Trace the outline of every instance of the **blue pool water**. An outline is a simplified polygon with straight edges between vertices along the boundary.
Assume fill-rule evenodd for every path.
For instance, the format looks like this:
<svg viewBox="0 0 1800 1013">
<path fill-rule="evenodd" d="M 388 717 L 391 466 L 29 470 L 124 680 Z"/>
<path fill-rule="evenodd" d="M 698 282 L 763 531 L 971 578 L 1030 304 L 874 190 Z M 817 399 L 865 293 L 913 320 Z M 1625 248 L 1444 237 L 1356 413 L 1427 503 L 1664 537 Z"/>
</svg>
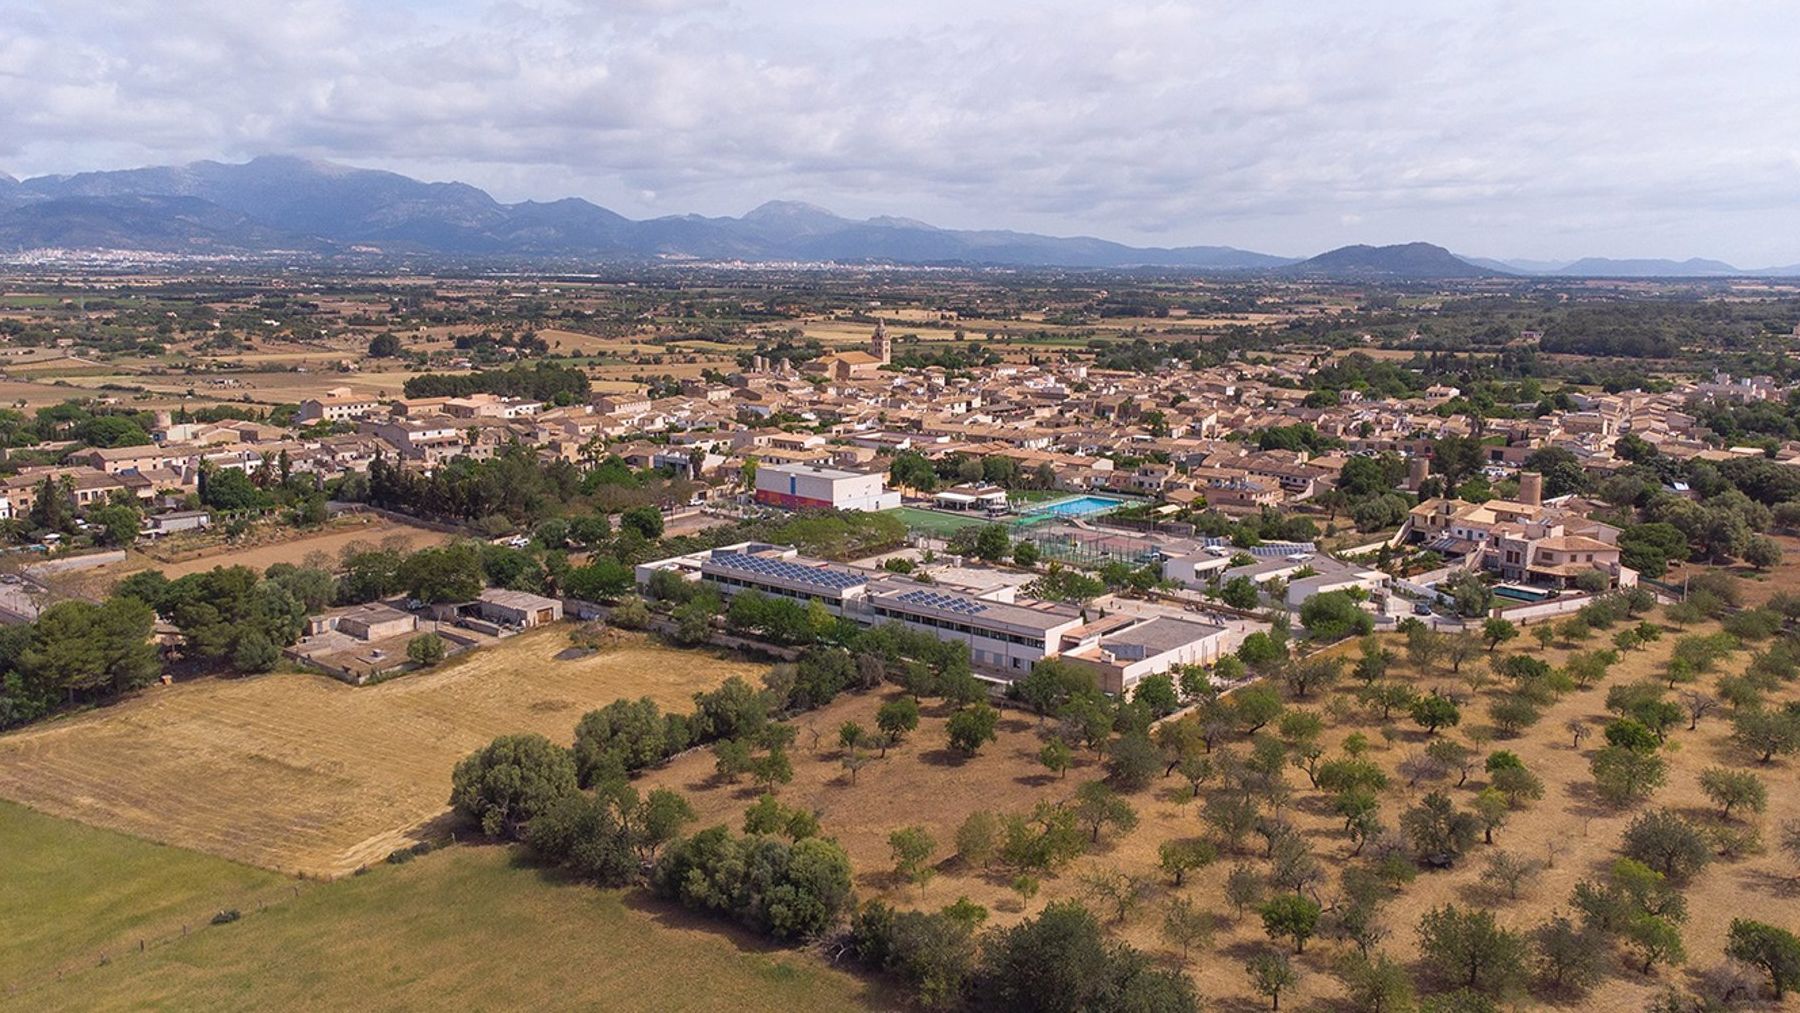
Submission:
<svg viewBox="0 0 1800 1013">
<path fill-rule="evenodd" d="M 1050 516 L 1062 518 L 1082 517 L 1106 512 L 1118 508 L 1126 501 L 1120 499 L 1093 495 L 1085 495 L 1055 502 L 1032 512 L 1034 516 Z"/>
</svg>

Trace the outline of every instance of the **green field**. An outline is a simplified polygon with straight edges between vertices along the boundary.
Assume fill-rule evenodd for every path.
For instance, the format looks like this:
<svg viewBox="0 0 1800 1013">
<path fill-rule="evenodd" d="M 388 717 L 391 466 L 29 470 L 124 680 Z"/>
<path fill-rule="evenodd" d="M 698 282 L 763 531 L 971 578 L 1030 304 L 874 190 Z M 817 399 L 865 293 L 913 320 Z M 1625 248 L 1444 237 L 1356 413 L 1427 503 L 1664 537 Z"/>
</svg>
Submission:
<svg viewBox="0 0 1800 1013">
<path fill-rule="evenodd" d="M 641 892 L 601 891 L 521 863 L 515 849 L 456 846 L 400 866 L 380 865 L 364 875 L 304 887 L 261 910 L 248 906 L 237 923 L 199 926 L 140 953 L 122 950 L 105 967 L 85 961 L 81 969 L 0 998 L 0 1009 L 75 1010 L 142 1008 L 180 1010 L 321 1009 L 398 1010 L 453 1006 L 469 1010 L 531 1008 L 836 1011 L 896 1005 L 876 987 L 800 952 L 773 950 L 724 924 L 651 903 Z M 93 914 L 76 900 L 98 889 L 90 880 L 82 889 L 59 889 L 27 918 L 20 917 L 10 893 L 0 911 L 10 932 L 43 921 L 64 937 Z M 169 864 L 190 861 L 231 868 L 228 863 L 144 844 Z M 95 861 L 92 878 L 104 881 L 112 870 Z M 6 890 L 17 890 L 20 877 L 8 869 Z M 43 838 L 81 836 L 38 833 Z"/>
<path fill-rule="evenodd" d="M 292 881 L 271 872 L 50 817 L 10 803 L 0 802 L 0 925 L 5 926 L 5 944 L 0 946 L 0 989 L 54 977 L 58 969 L 95 966 L 102 954 L 115 955 L 136 947 L 138 940 L 178 936 L 183 924 L 201 925 L 222 907 L 254 907 L 255 903 L 292 895 Z"/>
<path fill-rule="evenodd" d="M 979 516 L 961 516 L 909 507 L 899 507 L 886 512 L 902 520 L 909 529 L 940 537 L 946 537 L 967 527 L 981 527 L 991 522 Z"/>
</svg>

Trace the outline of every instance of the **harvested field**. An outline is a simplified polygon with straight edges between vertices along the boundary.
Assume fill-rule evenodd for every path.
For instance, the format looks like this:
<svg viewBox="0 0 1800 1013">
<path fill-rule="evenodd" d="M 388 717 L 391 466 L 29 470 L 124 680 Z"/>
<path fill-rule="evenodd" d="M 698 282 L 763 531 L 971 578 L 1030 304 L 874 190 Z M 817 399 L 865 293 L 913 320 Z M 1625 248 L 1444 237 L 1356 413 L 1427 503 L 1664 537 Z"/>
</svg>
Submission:
<svg viewBox="0 0 1800 1013">
<path fill-rule="evenodd" d="M 1019 711 L 1004 711 L 997 740 L 966 761 L 945 748 L 944 709 L 929 704 L 920 728 L 886 757 L 861 770 L 853 786 L 841 768 L 836 729 L 851 719 L 870 729 L 882 695 L 849 696 L 795 722 L 802 728 L 793 752 L 795 779 L 778 793 L 785 803 L 820 811 L 823 827 L 849 850 L 862 896 L 881 895 L 900 905 L 935 910 L 965 895 L 993 912 L 989 924 L 1008 924 L 1054 900 L 1076 898 L 1102 908 L 1083 880 L 1100 873 L 1141 877 L 1146 892 L 1114 928 L 1120 936 L 1170 962 L 1178 958 L 1160 933 L 1164 904 L 1177 893 L 1223 918 L 1210 953 L 1197 954 L 1189 967 L 1209 1008 L 1267 1008 L 1251 991 L 1242 966 L 1250 955 L 1270 945 L 1254 911 L 1235 919 L 1222 894 L 1227 873 L 1239 861 L 1264 871 L 1261 840 L 1249 834 L 1242 850 L 1190 875 L 1178 891 L 1157 867 L 1163 841 L 1210 835 L 1185 782 L 1170 776 L 1129 797 L 1140 821 L 1134 831 L 1101 844 L 1052 877 L 1024 908 L 1009 887 L 1014 871 L 970 869 L 955 857 L 954 835 L 961 821 L 978 809 L 1021 814 L 1041 800 L 1061 800 L 1104 773 L 1094 753 L 1080 749 L 1066 780 L 1053 777 L 1036 758 L 1053 727 Z M 1577 719 L 1599 732 L 1607 687 L 1661 674 L 1676 637 L 1717 628 L 1668 629 L 1660 641 L 1624 655 L 1599 684 L 1563 695 L 1521 736 L 1492 739 L 1483 749 L 1514 751 L 1545 783 L 1544 798 L 1510 814 L 1491 846 L 1479 844 L 1449 871 L 1425 871 L 1381 907 L 1382 948 L 1417 972 L 1419 955 L 1415 926 L 1426 910 L 1447 903 L 1493 908 L 1503 926 L 1527 931 L 1567 905 L 1575 882 L 1601 874 L 1617 856 L 1623 829 L 1644 809 L 1668 807 L 1704 825 L 1718 813 L 1697 786 L 1700 770 L 1723 763 L 1755 771 L 1771 787 L 1770 811 L 1760 819 L 1768 837 L 1783 820 L 1800 819 L 1799 759 L 1756 765 L 1729 741 L 1730 724 L 1715 711 L 1689 733 L 1684 720 L 1663 752 L 1670 778 L 1648 805 L 1622 811 L 1603 804 L 1594 793 L 1588 762 L 1599 736 L 1574 749 L 1565 725 Z M 1719 963 L 1730 918 L 1752 911 L 1793 928 L 1800 922 L 1800 905 L 1784 882 L 1789 862 L 1772 852 L 1715 861 L 1687 889 L 1690 918 L 1682 928 L 1692 970 Z M 1348 697 L 1347 687 L 1299 703 L 1324 716 L 1326 755 L 1337 755 L 1347 735 L 1359 730 L 1373 743 L 1368 757 L 1390 772 L 1430 741 L 1424 730 L 1402 717 L 1381 734 L 1382 724 L 1358 705 L 1333 716 L 1332 697 Z M 1337 874 L 1354 860 L 1329 796 L 1310 787 L 1303 771 L 1287 770 L 1294 798 L 1283 814 L 1299 828 L 1328 874 L 1320 889 L 1326 901 L 1337 895 Z M 737 826 L 757 793 L 749 784 L 717 784 L 709 754 L 687 753 L 645 780 L 685 792 L 703 821 Z M 1598 988 L 1579 1003 L 1580 1009 L 1641 1010 L 1665 984 L 1688 982 L 1686 968 L 1664 968 L 1645 976 L 1621 959 Z M 1330 969 L 1346 944 L 1321 937 L 1295 959 L 1303 980 L 1289 1001 L 1301 1010 L 1340 1000 L 1345 993 Z M 909 824 L 925 827 L 937 842 L 938 875 L 921 887 L 894 882 L 887 835 Z M 1455 779 L 1406 787 L 1404 777 L 1382 794 L 1382 819 L 1390 827 L 1433 786 L 1444 789 L 1464 810 L 1487 781 L 1479 766 L 1460 788 Z M 1514 900 L 1480 884 L 1485 855 L 1501 851 L 1543 864 L 1536 880 Z M 1422 689 L 1465 690 L 1446 664 L 1427 677 L 1402 660 L 1391 671 Z M 1486 705 L 1501 688 L 1489 683 L 1467 707 L 1457 737 L 1488 734 Z M 1576 649 L 1564 643 L 1545 651 L 1523 638 L 1501 651 L 1527 652 L 1559 665 Z M 1733 653 L 1701 684 L 1744 669 L 1750 652 Z M 1222 748 L 1243 755 L 1247 742 L 1236 735 Z M 1477 670 L 1488 659 L 1479 656 L 1462 667 Z M 1402 652 L 1401 638 L 1390 637 L 1389 649 Z M 1604 633 L 1580 648 L 1602 647 Z M 1781 698 L 1797 696 L 1791 683 Z"/>
<path fill-rule="evenodd" d="M 355 542 L 381 543 L 391 538 L 404 539 L 409 549 L 416 549 L 450 540 L 452 535 L 367 513 L 343 516 L 319 533 L 246 546 L 216 545 L 186 552 L 177 550 L 178 542 L 152 547 L 156 555 L 134 549 L 125 561 L 65 575 L 54 580 L 60 590 L 103 594 L 117 581 L 141 569 L 161 569 L 170 579 L 223 566 L 244 565 L 261 571 L 277 563 L 301 564 L 310 553 L 321 552 L 334 558 L 347 546 Z M 258 529 L 284 535 L 288 529 Z"/>
<path fill-rule="evenodd" d="M 220 1010 L 414 1010 L 442 1006 L 447 995 L 469 1009 L 730 1010 L 806 1013 L 896 1007 L 879 987 L 834 968 L 809 953 L 775 949 L 716 921 L 704 921 L 620 891 L 602 891 L 529 866 L 513 848 L 460 847 L 336 882 L 306 885 L 261 909 L 246 904 L 237 923 L 215 926 L 198 921 L 189 935 L 159 938 L 144 952 L 121 948 L 104 967 L 88 952 L 62 976 L 0 999 L 0 1008 L 38 1011 L 139 1009 Z"/>
<path fill-rule="evenodd" d="M 61 386 L 48 383 L 35 383 L 22 380 L 0 379 L 0 403 L 8 406 L 21 405 L 31 410 L 68 401 L 81 399 L 93 396 L 94 392 L 78 386 Z M 119 382 L 135 382 L 122 377 Z"/>
<path fill-rule="evenodd" d="M 583 355 L 598 355 L 610 353 L 627 353 L 634 349 L 653 353 L 661 350 L 657 347 L 639 344 L 641 336 L 610 337 L 556 328 L 548 328 L 537 331 L 539 337 L 550 344 L 551 348 L 559 354 L 568 356 Z"/>
<path fill-rule="evenodd" d="M 285 872 L 330 876 L 346 874 L 419 837 L 421 825 L 443 814 L 454 763 L 498 734 L 534 730 L 566 743 L 580 714 L 616 698 L 650 695 L 665 707 L 691 707 L 691 695 L 736 674 L 756 680 L 765 666 L 663 647 L 636 636 L 593 656 L 563 662 L 553 657 L 568 646 L 565 627 L 556 625 L 456 658 L 435 670 L 360 689 L 311 674 L 277 674 L 245 679 L 218 679 L 151 688 L 124 703 L 0 736 L 0 795 L 48 813 Z"/>
</svg>

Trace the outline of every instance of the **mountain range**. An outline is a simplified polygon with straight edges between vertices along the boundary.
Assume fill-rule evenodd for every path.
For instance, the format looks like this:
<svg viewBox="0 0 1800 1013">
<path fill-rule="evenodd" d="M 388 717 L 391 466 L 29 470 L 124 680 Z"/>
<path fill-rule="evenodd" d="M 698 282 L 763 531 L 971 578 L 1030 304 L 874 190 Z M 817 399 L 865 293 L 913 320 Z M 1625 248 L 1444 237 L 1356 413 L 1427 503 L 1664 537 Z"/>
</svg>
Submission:
<svg viewBox="0 0 1800 1013">
<path fill-rule="evenodd" d="M 506 204 L 467 183 L 427 183 L 394 173 L 270 155 L 239 164 L 213 162 L 17 179 L 0 173 L 0 252 L 50 249 L 146 251 L 177 254 L 426 256 L 467 260 L 712 261 L 729 260 L 1089 268 L 1157 267 L 1203 271 L 1245 271 L 1328 278 L 1449 279 L 1541 274 L 1622 277 L 1714 277 L 1751 274 L 1800 274 L 1800 266 L 1751 273 L 1716 261 L 1582 260 L 1567 264 L 1512 262 L 1460 256 L 1428 243 L 1344 247 L 1304 260 L 1221 246 L 1135 247 L 1091 237 L 1056 237 L 1011 231 L 944 229 L 906 218 L 847 219 L 811 204 L 773 200 L 738 218 L 685 215 L 633 220 L 580 198 Z"/>
</svg>

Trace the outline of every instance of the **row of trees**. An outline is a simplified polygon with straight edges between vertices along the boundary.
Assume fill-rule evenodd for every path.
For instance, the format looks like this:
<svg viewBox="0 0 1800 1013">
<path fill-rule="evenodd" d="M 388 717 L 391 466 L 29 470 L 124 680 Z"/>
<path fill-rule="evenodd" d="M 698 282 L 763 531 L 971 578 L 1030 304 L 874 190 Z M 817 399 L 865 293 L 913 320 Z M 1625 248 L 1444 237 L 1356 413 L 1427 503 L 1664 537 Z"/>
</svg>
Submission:
<svg viewBox="0 0 1800 1013">
<path fill-rule="evenodd" d="M 936 912 L 899 910 L 874 900 L 857 911 L 845 936 L 849 949 L 864 966 L 887 973 L 908 985 L 923 1005 L 935 1009 L 959 1007 L 980 1010 L 1080 1010 L 1095 1013 L 1183 1013 L 1200 1009 L 1198 999 L 1187 975 L 1160 966 L 1137 948 L 1109 939 L 1098 917 L 1077 902 L 1059 902 L 1009 928 L 980 930 L 988 912 L 965 901 Z"/>
<path fill-rule="evenodd" d="M 159 653 L 150 639 L 155 617 L 151 608 L 130 595 L 118 595 L 98 604 L 78 600 L 62 601 L 47 608 L 30 624 L 0 626 L 0 728 L 13 727 L 42 717 L 59 707 L 107 699 L 151 683 L 163 672 Z"/>
</svg>

